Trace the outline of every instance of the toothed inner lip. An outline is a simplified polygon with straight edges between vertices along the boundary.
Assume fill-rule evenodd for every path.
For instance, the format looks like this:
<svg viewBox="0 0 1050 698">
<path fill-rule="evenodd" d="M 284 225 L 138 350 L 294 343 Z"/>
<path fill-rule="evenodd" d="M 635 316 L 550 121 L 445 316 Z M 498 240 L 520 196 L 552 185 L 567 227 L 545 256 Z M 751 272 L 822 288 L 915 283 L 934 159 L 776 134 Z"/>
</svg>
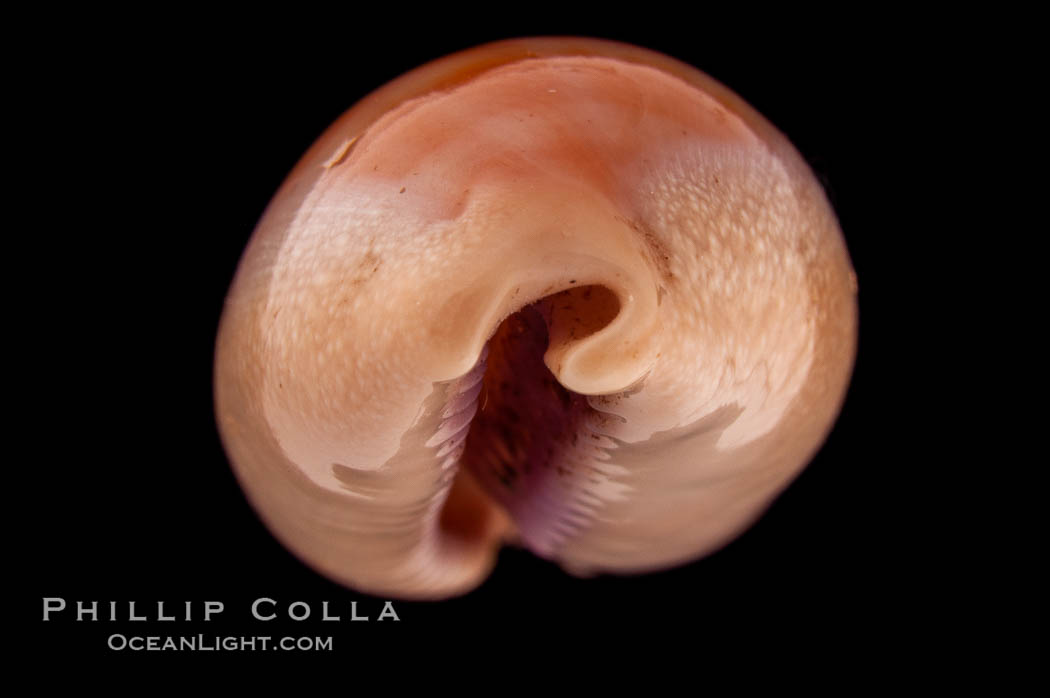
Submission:
<svg viewBox="0 0 1050 698">
<path fill-rule="evenodd" d="M 614 444 L 602 430 L 611 417 L 592 408 L 587 397 L 564 388 L 543 361 L 552 334 L 566 334 L 576 340 L 599 329 L 615 316 L 615 311 L 599 318 L 575 315 L 593 294 L 611 294 L 605 288 L 584 286 L 551 296 L 525 307 L 504 320 L 486 346 L 475 368 L 456 383 L 448 397 L 441 427 L 427 445 L 437 446 L 437 456 L 451 467 L 455 461 L 515 522 L 521 543 L 540 556 L 555 557 L 560 546 L 590 520 L 599 501 L 589 490 Z"/>
</svg>

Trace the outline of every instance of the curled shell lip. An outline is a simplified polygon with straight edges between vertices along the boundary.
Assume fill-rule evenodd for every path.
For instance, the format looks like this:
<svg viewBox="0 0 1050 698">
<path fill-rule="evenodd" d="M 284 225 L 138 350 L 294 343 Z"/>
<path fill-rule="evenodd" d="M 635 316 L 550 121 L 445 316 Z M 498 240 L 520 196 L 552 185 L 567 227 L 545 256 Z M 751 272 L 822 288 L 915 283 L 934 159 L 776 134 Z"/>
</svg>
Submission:
<svg viewBox="0 0 1050 698">
<path fill-rule="evenodd" d="M 518 543 L 580 575 L 643 572 L 680 564 L 717 549 L 748 526 L 807 462 L 834 422 L 848 382 L 857 338 L 853 272 L 833 213 L 808 168 L 784 137 L 730 91 L 688 65 L 643 49 L 604 41 L 566 38 L 501 41 L 430 63 L 374 92 L 339 119 L 303 157 L 268 207 L 243 258 L 227 300 L 216 348 L 216 406 L 222 438 L 241 484 L 271 530 L 301 558 L 330 577 L 360 590 L 414 598 L 439 598 L 466 592 L 486 577 L 502 543 Z"/>
</svg>

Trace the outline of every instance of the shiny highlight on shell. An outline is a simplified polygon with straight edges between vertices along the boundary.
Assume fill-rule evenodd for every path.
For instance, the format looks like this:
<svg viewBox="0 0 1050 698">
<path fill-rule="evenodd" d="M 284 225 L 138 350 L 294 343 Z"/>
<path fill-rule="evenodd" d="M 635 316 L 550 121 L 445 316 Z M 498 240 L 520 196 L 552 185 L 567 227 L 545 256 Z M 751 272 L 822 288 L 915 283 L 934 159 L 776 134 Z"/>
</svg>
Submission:
<svg viewBox="0 0 1050 698">
<path fill-rule="evenodd" d="M 506 41 L 455 54 L 417 69 L 369 95 L 332 125 L 303 157 L 272 200 L 245 251 L 227 299 L 218 335 L 215 370 L 216 411 L 223 442 L 243 489 L 272 532 L 300 558 L 328 577 L 360 591 L 403 598 L 443 598 L 467 592 L 485 580 L 504 544 L 521 545 L 578 575 L 649 572 L 693 561 L 725 544 L 752 523 L 811 459 L 838 415 L 852 369 L 856 343 L 856 281 L 836 218 L 813 174 L 784 136 L 729 90 L 690 66 L 641 48 L 598 40 L 545 38 Z"/>
</svg>

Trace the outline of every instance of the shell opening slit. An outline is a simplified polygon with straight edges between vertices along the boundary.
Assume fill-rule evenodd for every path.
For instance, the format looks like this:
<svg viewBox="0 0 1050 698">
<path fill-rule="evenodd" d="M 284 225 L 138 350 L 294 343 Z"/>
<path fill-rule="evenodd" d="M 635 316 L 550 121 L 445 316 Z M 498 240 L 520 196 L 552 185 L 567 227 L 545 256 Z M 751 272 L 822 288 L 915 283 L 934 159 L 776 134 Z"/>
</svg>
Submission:
<svg viewBox="0 0 1050 698">
<path fill-rule="evenodd" d="M 441 526 L 445 535 L 475 537 L 484 529 L 484 517 L 492 516 L 489 501 L 500 507 L 514 521 L 518 542 L 543 557 L 555 556 L 558 544 L 586 523 L 595 504 L 587 485 L 593 484 L 612 443 L 601 427 L 611 417 L 591 408 L 587 398 L 564 387 L 542 361 L 552 332 L 570 339 L 584 338 L 608 325 L 620 307 L 615 295 L 603 286 L 583 286 L 558 293 L 524 307 L 502 321 L 475 368 L 458 382 L 450 397 L 435 447 L 444 467 L 453 468 L 458 460 L 462 463 L 441 514 Z M 481 497 L 479 489 L 491 499 Z"/>
</svg>

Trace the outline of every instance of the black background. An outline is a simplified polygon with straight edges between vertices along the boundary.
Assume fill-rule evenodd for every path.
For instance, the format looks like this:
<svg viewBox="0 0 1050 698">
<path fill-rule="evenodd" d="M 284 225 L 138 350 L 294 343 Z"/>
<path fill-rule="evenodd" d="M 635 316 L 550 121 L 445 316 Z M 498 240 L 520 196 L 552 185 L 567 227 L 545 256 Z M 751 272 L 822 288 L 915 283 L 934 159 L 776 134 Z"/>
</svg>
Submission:
<svg viewBox="0 0 1050 698">
<path fill-rule="evenodd" d="M 592 634 L 633 643 L 679 629 L 712 641 L 740 633 L 753 637 L 804 629 L 831 637 L 862 637 L 926 593 L 911 563 L 900 519 L 908 496 L 897 475 L 925 466 L 903 454 L 887 459 L 884 444 L 895 436 L 885 412 L 894 383 L 885 366 L 896 344 L 889 314 L 897 265 L 887 240 L 905 185 L 889 179 L 903 108 L 928 70 L 908 31 L 831 18 L 831 25 L 769 17 L 697 20 L 573 17 L 563 18 L 464 22 L 453 17 L 401 19 L 303 17 L 259 27 L 239 23 L 152 18 L 125 32 L 102 17 L 84 18 L 108 30 L 83 35 L 70 26 L 37 51 L 59 59 L 35 77 L 30 116 L 45 137 L 31 174 L 35 188 L 30 225 L 44 248 L 26 259 L 26 344 L 34 367 L 24 411 L 33 458 L 24 468 L 30 515 L 20 519 L 31 588 L 20 608 L 40 633 L 35 651 L 103 656 L 110 632 L 333 635 L 336 654 L 388 648 L 455 628 L 484 637 L 542 627 L 557 644 Z M 728 85 L 788 135 L 824 182 L 844 230 L 860 285 L 860 345 L 855 374 L 841 417 L 820 454 L 756 525 L 727 548 L 690 566 L 646 577 L 579 580 L 522 551 L 504 550 L 492 578 L 467 597 L 439 603 L 395 603 L 401 623 L 348 623 L 350 600 L 374 618 L 382 603 L 333 584 L 300 563 L 270 536 L 245 500 L 229 468 L 213 421 L 211 372 L 215 334 L 227 287 L 255 223 L 286 173 L 322 130 L 368 91 L 428 60 L 490 40 L 539 34 L 588 35 L 636 43 L 691 63 Z M 227 611 L 211 623 L 73 623 L 68 612 L 55 623 L 39 622 L 42 597 L 156 604 L 223 600 Z M 258 597 L 309 602 L 319 616 L 321 600 L 342 611 L 342 623 L 259 623 L 250 618 L 249 603 Z"/>
</svg>

